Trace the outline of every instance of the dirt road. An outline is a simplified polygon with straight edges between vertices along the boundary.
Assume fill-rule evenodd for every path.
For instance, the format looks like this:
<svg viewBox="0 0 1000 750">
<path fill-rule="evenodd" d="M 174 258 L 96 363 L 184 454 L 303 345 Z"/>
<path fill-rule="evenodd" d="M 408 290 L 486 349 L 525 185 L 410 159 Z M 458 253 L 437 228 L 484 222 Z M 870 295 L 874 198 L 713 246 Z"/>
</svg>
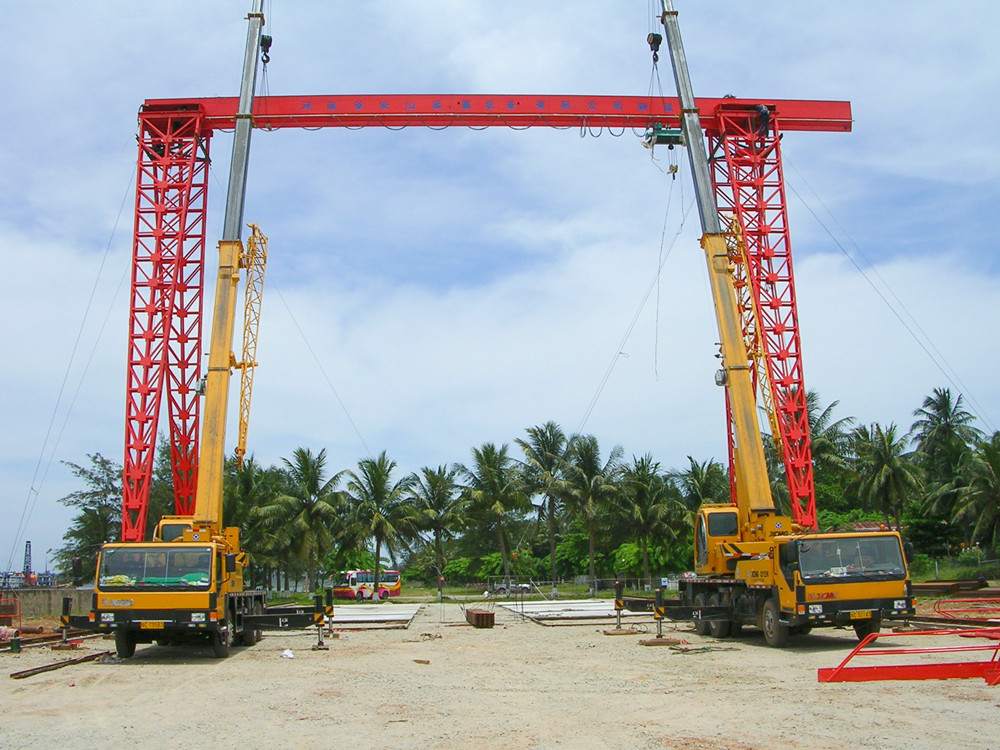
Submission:
<svg viewBox="0 0 1000 750">
<path fill-rule="evenodd" d="M 820 631 L 795 639 L 787 650 L 769 649 L 755 630 L 738 641 L 715 642 L 683 628 L 670 634 L 696 645 L 732 648 L 686 653 L 639 645 L 637 636 L 604 636 L 601 625 L 544 627 L 497 608 L 495 629 L 468 628 L 458 604 L 426 605 L 407 630 L 348 632 L 328 642 L 329 651 L 311 651 L 315 634 L 273 635 L 223 661 L 212 659 L 209 649 L 140 646 L 134 658 L 120 663 L 86 663 L 25 679 L 0 681 L 0 749 L 28 748 L 163 747 L 211 746 L 227 748 L 322 747 L 379 748 L 659 748 L 760 750 L 781 747 L 823 750 L 830 748 L 1000 748 L 1000 687 L 988 687 L 983 680 L 818 684 L 815 669 L 836 665 L 856 642 L 850 630 Z M 0 655 L 4 675 L 77 655 L 44 649 Z M 114 649 L 111 641 L 88 640 L 82 653 Z"/>
</svg>

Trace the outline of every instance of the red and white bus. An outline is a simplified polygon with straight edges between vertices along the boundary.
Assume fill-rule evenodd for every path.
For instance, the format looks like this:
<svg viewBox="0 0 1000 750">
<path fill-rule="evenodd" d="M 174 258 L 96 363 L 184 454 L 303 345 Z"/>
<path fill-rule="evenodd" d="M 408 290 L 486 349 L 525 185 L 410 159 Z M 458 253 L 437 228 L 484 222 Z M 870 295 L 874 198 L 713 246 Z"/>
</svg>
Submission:
<svg viewBox="0 0 1000 750">
<path fill-rule="evenodd" d="M 371 600 L 375 597 L 374 584 L 374 572 L 369 570 L 349 570 L 338 573 L 338 579 L 333 588 L 333 593 L 336 598 L 354 599 L 358 601 Z M 401 592 L 401 576 L 399 571 L 393 570 L 383 570 L 379 572 L 378 600 L 384 600 L 389 597 L 399 596 Z"/>
</svg>

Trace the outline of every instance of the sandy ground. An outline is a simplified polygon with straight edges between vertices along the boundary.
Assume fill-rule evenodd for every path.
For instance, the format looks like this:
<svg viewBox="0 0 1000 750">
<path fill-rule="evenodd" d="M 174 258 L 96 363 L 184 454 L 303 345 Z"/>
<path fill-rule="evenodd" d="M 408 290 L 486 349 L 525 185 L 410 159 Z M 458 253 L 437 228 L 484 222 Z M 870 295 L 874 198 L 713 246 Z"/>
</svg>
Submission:
<svg viewBox="0 0 1000 750">
<path fill-rule="evenodd" d="M 28 748 L 161 747 L 210 746 L 225 748 L 317 747 L 374 748 L 657 748 L 757 750 L 767 748 L 1000 748 L 1000 687 L 988 687 L 983 680 L 819 684 L 815 669 L 835 666 L 856 642 L 851 630 L 821 630 L 796 639 L 784 650 L 769 649 L 754 629 L 736 641 L 716 642 L 683 628 L 664 632 L 699 646 L 731 648 L 681 654 L 666 647 L 643 647 L 638 636 L 603 636 L 607 624 L 544 627 L 497 608 L 495 629 L 469 628 L 458 604 L 427 604 L 407 629 L 348 632 L 328 641 L 329 651 L 312 651 L 316 633 L 266 636 L 255 648 L 237 648 L 228 660 L 214 660 L 207 648 L 140 646 L 133 659 L 117 663 L 88 662 L 21 680 L 0 679 L 0 749 Z M 0 656 L 4 674 L 112 648 L 113 642 L 94 638 L 73 654 L 40 648 Z M 295 658 L 281 657 L 290 648 Z"/>
</svg>

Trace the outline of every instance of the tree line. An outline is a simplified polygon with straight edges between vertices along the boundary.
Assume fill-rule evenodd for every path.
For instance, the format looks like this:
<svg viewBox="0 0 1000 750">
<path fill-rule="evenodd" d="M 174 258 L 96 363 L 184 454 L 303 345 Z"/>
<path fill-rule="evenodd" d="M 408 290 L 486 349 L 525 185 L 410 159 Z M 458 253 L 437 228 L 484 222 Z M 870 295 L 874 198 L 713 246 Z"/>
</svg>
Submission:
<svg viewBox="0 0 1000 750">
<path fill-rule="evenodd" d="M 725 466 L 713 459 L 700 461 L 688 456 L 684 466 L 667 470 L 649 454 L 625 458 L 617 445 L 604 454 L 595 435 L 569 435 L 554 421 L 531 427 L 509 444 L 485 443 L 472 449 L 467 462 L 426 468 L 402 477 L 386 452 L 360 460 L 356 467 L 331 472 L 326 451 L 299 447 L 277 465 L 262 467 L 251 456 L 239 470 L 234 460 L 226 462 L 224 525 L 240 527 L 242 544 L 251 555 L 250 584 L 285 588 L 302 579 L 312 591 L 328 576 L 348 567 L 381 570 L 386 563 L 403 569 L 406 579 L 458 583 L 497 577 L 557 581 L 582 576 L 594 586 L 599 578 L 624 574 L 645 579 L 691 568 L 693 516 L 703 502 L 729 502 L 730 485 Z M 879 521 L 903 530 L 920 553 L 937 558 L 964 547 L 995 556 L 1000 545 L 1000 431 L 986 437 L 964 406 L 962 398 L 941 387 L 925 398 L 907 432 L 894 424 L 860 423 L 853 417 L 835 418 L 836 400 L 824 408 L 813 391 L 807 396 L 820 530 L 846 528 L 851 522 Z M 68 465 L 84 486 L 59 501 L 79 509 L 56 559 L 64 571 L 73 557 L 81 557 L 90 576 L 99 544 L 118 538 L 121 515 L 121 467 L 96 453 L 88 466 Z M 167 446 L 158 455 L 151 488 L 147 538 L 161 515 L 172 512 L 172 483 Z M 780 456 L 769 436 L 764 436 L 774 500 L 787 513 L 788 491 Z"/>
</svg>

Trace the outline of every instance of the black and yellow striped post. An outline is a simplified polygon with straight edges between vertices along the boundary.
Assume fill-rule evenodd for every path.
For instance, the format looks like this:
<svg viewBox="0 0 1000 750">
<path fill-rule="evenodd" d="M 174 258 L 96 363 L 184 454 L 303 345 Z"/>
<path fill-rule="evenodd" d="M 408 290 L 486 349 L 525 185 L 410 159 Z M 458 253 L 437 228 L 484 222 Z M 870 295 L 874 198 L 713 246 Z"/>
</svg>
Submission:
<svg viewBox="0 0 1000 750">
<path fill-rule="evenodd" d="M 661 639 L 662 635 L 662 622 L 665 616 L 665 609 L 663 599 L 663 587 L 656 587 L 654 595 L 654 605 L 653 612 L 656 623 L 657 634 L 656 637 Z"/>
<path fill-rule="evenodd" d="M 325 618 L 324 599 L 323 594 L 316 593 L 314 600 L 314 605 L 313 622 L 317 630 L 317 642 L 312 648 L 312 650 L 329 650 L 324 641 L 324 630 Z"/>
<path fill-rule="evenodd" d="M 61 640 L 65 643 L 67 640 L 67 631 L 70 626 L 69 623 L 69 619 L 72 608 L 72 597 L 64 597 L 62 601 L 62 611 L 60 619 Z"/>
<path fill-rule="evenodd" d="M 614 606 L 616 614 L 616 625 L 617 629 L 621 630 L 621 613 L 624 609 L 623 586 L 623 582 L 620 580 L 615 580 L 615 599 Z"/>
<path fill-rule="evenodd" d="M 328 633 L 332 633 L 333 621 L 333 588 L 325 588 L 325 604 L 324 611 Z"/>
</svg>

